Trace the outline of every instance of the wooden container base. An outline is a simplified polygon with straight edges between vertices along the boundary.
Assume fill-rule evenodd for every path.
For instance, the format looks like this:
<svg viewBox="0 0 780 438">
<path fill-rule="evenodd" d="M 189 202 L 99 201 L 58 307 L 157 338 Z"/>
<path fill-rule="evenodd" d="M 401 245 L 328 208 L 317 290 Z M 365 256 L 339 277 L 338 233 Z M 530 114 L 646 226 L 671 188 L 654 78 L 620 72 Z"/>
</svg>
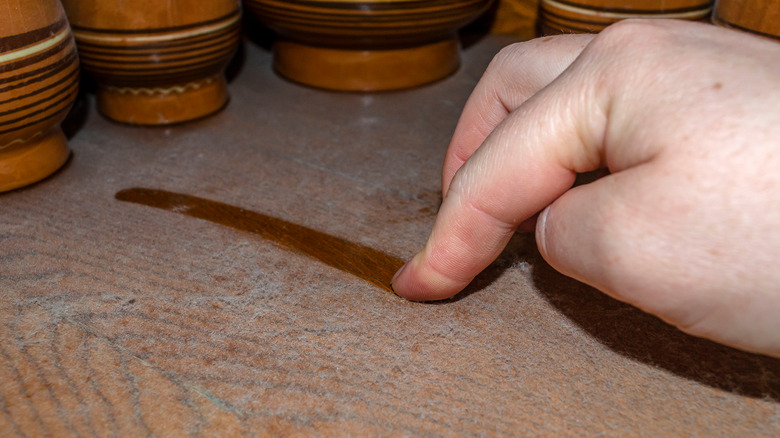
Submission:
<svg viewBox="0 0 780 438">
<path fill-rule="evenodd" d="M 97 93 L 98 109 L 105 117 L 118 122 L 136 125 L 164 125 L 184 122 L 201 118 L 221 110 L 227 103 L 229 98 L 226 81 L 223 75 L 193 81 L 185 84 L 162 87 L 144 88 L 101 86 Z"/>
<path fill-rule="evenodd" d="M 295 82 L 319 88 L 344 91 L 376 91 L 391 90 L 415 87 L 439 80 L 455 72 L 460 64 L 459 42 L 453 38 L 426 45 L 399 49 L 375 50 L 354 50 L 312 46 L 286 40 L 277 41 L 274 46 L 274 67 L 279 74 Z"/>
<path fill-rule="evenodd" d="M 67 160 L 70 153 L 66 138 L 59 127 L 46 133 L 42 133 L 19 145 L 10 146 L 5 150 L 0 150 L 0 192 L 10 191 L 39 181 L 49 176 L 59 169 Z"/>
</svg>

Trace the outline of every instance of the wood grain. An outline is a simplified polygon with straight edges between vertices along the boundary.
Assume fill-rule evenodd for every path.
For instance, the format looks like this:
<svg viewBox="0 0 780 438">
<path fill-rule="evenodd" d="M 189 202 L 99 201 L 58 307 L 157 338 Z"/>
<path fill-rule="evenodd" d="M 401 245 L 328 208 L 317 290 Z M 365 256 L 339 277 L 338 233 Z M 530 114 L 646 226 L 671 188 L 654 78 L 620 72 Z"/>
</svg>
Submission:
<svg viewBox="0 0 780 438">
<path fill-rule="evenodd" d="M 780 362 L 687 336 L 658 320 L 558 274 L 543 262 L 531 235 L 516 235 L 506 252 L 458 299 L 431 305 L 407 302 L 357 278 L 258 236 L 204 220 L 115 199 L 116 192 L 129 187 L 157 187 L 171 192 L 188 193 L 274 217 L 407 259 L 424 244 L 440 201 L 441 160 L 465 101 L 495 52 L 514 39 L 492 36 L 464 50 L 464 66 L 448 80 L 410 92 L 363 95 L 325 92 L 290 84 L 271 73 L 271 54 L 249 43 L 243 71 L 232 84 L 232 105 L 213 117 L 192 124 L 161 129 L 131 127 L 112 123 L 96 114 L 90 98 L 82 127 L 71 140 L 73 158 L 61 172 L 41 184 L 0 196 L 0 436 L 173 436 L 598 436 L 776 436 L 780 423 Z"/>
</svg>

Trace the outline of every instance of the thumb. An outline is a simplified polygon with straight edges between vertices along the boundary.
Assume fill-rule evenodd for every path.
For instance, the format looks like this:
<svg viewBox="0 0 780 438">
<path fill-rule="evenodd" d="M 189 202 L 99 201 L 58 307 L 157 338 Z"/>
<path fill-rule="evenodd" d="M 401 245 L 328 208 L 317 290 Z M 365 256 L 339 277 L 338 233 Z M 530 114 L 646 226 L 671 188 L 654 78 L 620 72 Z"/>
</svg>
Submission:
<svg viewBox="0 0 780 438">
<path fill-rule="evenodd" d="M 616 274 L 625 272 L 627 263 L 649 263 L 641 261 L 643 252 L 627 248 L 628 243 L 639 242 L 637 235 L 652 233 L 637 206 L 636 197 L 648 192 L 647 187 L 639 187 L 646 181 L 652 181 L 653 163 L 646 163 L 568 190 L 541 212 L 536 225 L 536 242 L 542 256 L 553 268 L 567 276 L 577 279 L 613 296 L 619 297 L 619 292 L 627 289 Z M 636 297 L 620 296 L 625 301 L 632 301 L 636 305 Z M 631 254 L 629 258 L 620 256 L 627 253 Z"/>
</svg>

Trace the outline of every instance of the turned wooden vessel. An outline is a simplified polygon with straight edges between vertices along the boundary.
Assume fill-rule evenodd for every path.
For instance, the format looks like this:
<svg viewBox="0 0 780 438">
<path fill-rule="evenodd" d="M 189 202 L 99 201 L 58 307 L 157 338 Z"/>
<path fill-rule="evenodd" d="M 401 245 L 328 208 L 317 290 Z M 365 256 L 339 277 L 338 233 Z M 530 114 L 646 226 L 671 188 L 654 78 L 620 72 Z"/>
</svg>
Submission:
<svg viewBox="0 0 780 438">
<path fill-rule="evenodd" d="M 60 125 L 76 98 L 78 90 L 79 70 L 76 49 L 65 14 L 58 0 L 6 0 L 0 2 L 0 192 L 15 189 L 40 180 L 52 174 L 65 163 L 69 155 L 69 149 Z"/>
<path fill-rule="evenodd" d="M 223 71 L 239 45 L 241 12 L 239 0 L 62 0 L 71 23 L 84 70 L 91 74 L 98 84 L 97 95 L 98 109 L 104 116 L 119 122 L 144 125 L 159 125 L 182 122 L 200 118 L 218 111 L 227 104 L 229 96 Z"/>
<path fill-rule="evenodd" d="M 278 38 L 274 45 L 274 67 L 279 74 L 293 81 L 316 87 L 337 90 L 366 91 L 398 89 L 417 86 L 441 79 L 457 70 L 460 60 L 457 30 L 477 18 L 489 5 L 491 0 L 301 0 L 245 0 L 246 6 L 259 20 L 277 33 Z"/>
<path fill-rule="evenodd" d="M 620 20 L 630 18 L 663 18 L 693 20 L 699 21 L 709 19 L 712 7 L 712 0 L 570 0 L 541 0 L 539 19 L 541 33 L 545 35 L 567 33 L 595 33 Z"/>
<path fill-rule="evenodd" d="M 712 19 L 713 23 L 721 26 L 728 27 L 750 32 L 774 39 L 780 40 L 780 1 L 772 0 L 717 0 Z"/>
</svg>

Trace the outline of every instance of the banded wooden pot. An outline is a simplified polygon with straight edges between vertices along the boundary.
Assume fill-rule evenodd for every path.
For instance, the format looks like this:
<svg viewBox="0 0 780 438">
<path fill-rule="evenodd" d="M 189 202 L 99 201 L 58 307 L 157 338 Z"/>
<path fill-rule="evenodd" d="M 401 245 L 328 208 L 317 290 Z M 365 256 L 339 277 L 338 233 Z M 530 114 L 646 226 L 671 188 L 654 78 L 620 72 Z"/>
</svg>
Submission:
<svg viewBox="0 0 780 438">
<path fill-rule="evenodd" d="M 630 18 L 668 18 L 700 21 L 709 19 L 712 7 L 712 0 L 561 0 L 541 0 L 539 19 L 541 33 L 545 35 L 565 33 L 595 33 L 620 20 Z"/>
<path fill-rule="evenodd" d="M 274 45 L 274 65 L 277 72 L 288 79 L 315 87 L 338 90 L 368 91 L 397 89 L 417 86 L 441 79 L 454 72 L 459 66 L 460 58 L 457 30 L 477 18 L 490 5 L 490 0 L 245 0 L 246 6 L 259 20 L 277 33 L 278 37 Z"/>
<path fill-rule="evenodd" d="M 66 17 L 58 0 L 5 0 L 0 3 L 0 191 L 12 190 L 43 179 L 59 169 L 67 160 L 70 152 L 65 137 L 59 126 L 74 102 L 78 93 L 79 70 L 76 49 Z"/>
<path fill-rule="evenodd" d="M 724 27 L 728 27 L 750 32 L 767 37 L 780 40 L 780 2 L 775 0 L 717 0 L 712 19 L 713 23 Z"/>
<path fill-rule="evenodd" d="M 105 116 L 119 122 L 143 125 L 159 125 L 182 122 L 200 118 L 216 112 L 226 105 L 229 97 L 223 71 L 239 45 L 241 12 L 239 0 L 62 0 L 72 25 L 83 68 L 94 77 L 98 85 L 97 93 L 98 109 Z"/>
</svg>

